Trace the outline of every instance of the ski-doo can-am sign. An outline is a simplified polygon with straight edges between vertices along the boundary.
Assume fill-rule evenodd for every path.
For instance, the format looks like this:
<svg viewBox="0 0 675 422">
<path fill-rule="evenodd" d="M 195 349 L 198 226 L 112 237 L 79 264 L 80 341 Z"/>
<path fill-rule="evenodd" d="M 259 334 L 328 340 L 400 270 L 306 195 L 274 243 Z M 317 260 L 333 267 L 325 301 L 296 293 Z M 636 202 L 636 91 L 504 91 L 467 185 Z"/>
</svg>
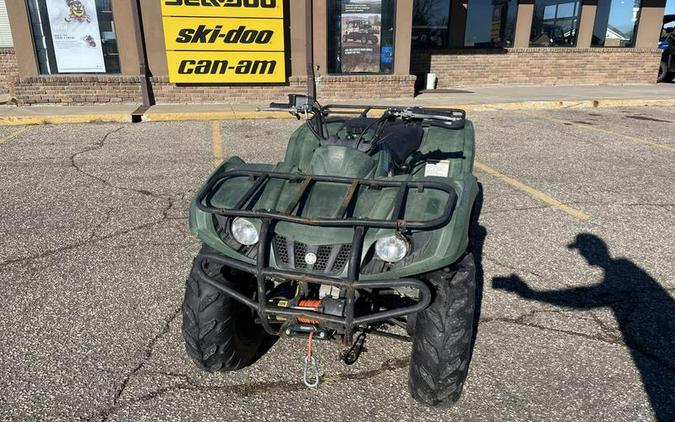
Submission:
<svg viewBox="0 0 675 422">
<path fill-rule="evenodd" d="M 286 83 L 286 61 L 284 39 L 283 0 L 162 0 L 163 23 L 170 82 L 177 83 Z"/>
</svg>

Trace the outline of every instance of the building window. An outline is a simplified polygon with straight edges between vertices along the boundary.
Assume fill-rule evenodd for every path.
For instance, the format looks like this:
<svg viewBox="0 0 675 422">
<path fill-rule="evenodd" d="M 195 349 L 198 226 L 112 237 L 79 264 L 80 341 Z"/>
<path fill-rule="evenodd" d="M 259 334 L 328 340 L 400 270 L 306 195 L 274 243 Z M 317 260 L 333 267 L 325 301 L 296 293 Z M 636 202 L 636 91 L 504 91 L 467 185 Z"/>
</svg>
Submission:
<svg viewBox="0 0 675 422">
<path fill-rule="evenodd" d="M 40 74 L 99 73 L 120 74 L 119 56 L 111 0 L 29 0 L 28 4 L 34 41 Z"/>
<path fill-rule="evenodd" d="M 635 43 L 636 28 L 640 10 L 640 0 L 599 0 L 597 7 L 592 40 L 592 46 L 603 47 L 633 47 Z"/>
<path fill-rule="evenodd" d="M 394 65 L 394 35 L 396 4 L 396 0 L 328 0 L 328 44 L 327 48 L 329 73 L 392 73 Z"/>
<path fill-rule="evenodd" d="M 559 46 L 572 47 L 576 45 L 581 5 L 581 1 L 555 0 L 535 0 L 535 4 L 531 31 L 530 46 L 537 47 Z"/>
<path fill-rule="evenodd" d="M 0 48 L 13 47 L 13 40 L 10 27 L 7 11 L 6 7 L 5 0 L 0 0 Z"/>
<path fill-rule="evenodd" d="M 517 9 L 517 0 L 468 0 L 468 7 L 464 45 L 467 47 L 511 47 L 513 44 L 515 29 L 515 24 Z"/>
<path fill-rule="evenodd" d="M 664 16 L 664 24 L 663 24 L 659 40 L 661 42 L 665 42 L 672 39 L 675 40 L 675 14 L 672 14 Z M 659 48 L 665 49 L 666 47 L 659 46 Z"/>
<path fill-rule="evenodd" d="M 412 45 L 416 47 L 448 47 L 449 32 L 450 0 L 414 0 L 413 9 L 412 38 Z"/>
</svg>

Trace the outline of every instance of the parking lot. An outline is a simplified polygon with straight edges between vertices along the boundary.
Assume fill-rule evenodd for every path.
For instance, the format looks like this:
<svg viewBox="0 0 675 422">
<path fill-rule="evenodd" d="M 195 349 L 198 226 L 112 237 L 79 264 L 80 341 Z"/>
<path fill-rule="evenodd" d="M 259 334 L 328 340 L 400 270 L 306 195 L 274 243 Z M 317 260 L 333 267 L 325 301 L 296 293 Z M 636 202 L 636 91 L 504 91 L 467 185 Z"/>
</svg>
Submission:
<svg viewBox="0 0 675 422">
<path fill-rule="evenodd" d="M 419 406 L 407 394 L 409 344 L 371 336 L 360 360 L 349 368 L 338 361 L 338 345 L 318 343 L 323 382 L 319 389 L 306 389 L 300 379 L 305 342 L 281 339 L 256 365 L 238 372 L 211 375 L 200 372 L 184 354 L 180 310 L 185 278 L 199 246 L 187 228 L 187 207 L 191 197 L 219 159 L 237 154 L 247 161 L 278 162 L 283 156 L 286 139 L 299 122 L 292 120 L 260 120 L 0 127 L 0 418 L 6 420 L 262 420 L 267 421 L 404 420 L 552 420 L 675 421 L 675 109 L 643 107 L 633 108 L 477 112 L 468 114 L 477 127 L 477 175 L 485 193 L 480 218 L 473 237 L 482 285 L 481 316 L 471 368 L 462 399 L 452 408 L 436 409 Z"/>
</svg>

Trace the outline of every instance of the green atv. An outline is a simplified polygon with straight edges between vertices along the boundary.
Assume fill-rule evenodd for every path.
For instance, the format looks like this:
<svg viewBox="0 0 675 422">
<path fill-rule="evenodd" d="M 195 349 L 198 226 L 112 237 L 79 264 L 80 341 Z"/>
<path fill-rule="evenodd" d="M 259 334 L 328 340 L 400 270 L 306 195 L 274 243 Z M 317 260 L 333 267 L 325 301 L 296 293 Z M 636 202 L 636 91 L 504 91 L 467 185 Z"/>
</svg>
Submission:
<svg viewBox="0 0 675 422">
<path fill-rule="evenodd" d="M 367 334 L 380 335 L 413 342 L 409 376 L 409 390 L 415 399 L 430 406 L 458 401 L 467 374 L 473 341 L 476 273 L 468 236 L 478 184 L 472 173 L 474 158 L 474 129 L 462 110 L 338 105 L 324 106 L 305 96 L 291 95 L 288 104 L 273 104 L 265 110 L 285 110 L 306 121 L 290 138 L 284 161 L 275 165 L 246 163 L 237 157 L 228 158 L 209 178 L 191 203 L 189 222 L 191 230 L 203 243 L 187 281 L 183 310 L 183 333 L 188 354 L 199 367 L 210 372 L 236 370 L 256 362 L 277 337 L 299 337 L 309 341 L 304 374 L 305 385 L 318 386 L 320 372 L 310 349 L 314 340 L 334 340 L 346 347 L 341 357 L 349 365 L 359 357 Z"/>
</svg>

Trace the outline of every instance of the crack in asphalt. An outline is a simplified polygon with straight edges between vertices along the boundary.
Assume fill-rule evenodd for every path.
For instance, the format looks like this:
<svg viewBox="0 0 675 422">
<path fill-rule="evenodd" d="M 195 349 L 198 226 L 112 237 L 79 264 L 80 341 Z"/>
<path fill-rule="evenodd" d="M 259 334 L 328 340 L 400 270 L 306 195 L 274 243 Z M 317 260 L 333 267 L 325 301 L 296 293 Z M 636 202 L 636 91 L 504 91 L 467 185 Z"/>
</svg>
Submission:
<svg viewBox="0 0 675 422">
<path fill-rule="evenodd" d="M 95 227 L 94 227 L 88 240 L 90 241 L 98 237 L 97 234 L 98 230 L 102 228 L 105 224 L 109 222 L 115 209 L 114 207 L 110 207 L 105 211 L 104 216 Z"/>
<path fill-rule="evenodd" d="M 198 241 L 187 241 L 185 242 L 144 242 L 142 246 L 150 247 L 155 246 L 166 247 L 170 246 L 183 247 L 197 247 L 203 244 Z M 138 246 L 136 245 L 122 245 L 118 246 L 110 247 L 111 250 L 118 250 L 116 251 L 130 249 Z"/>
<path fill-rule="evenodd" d="M 123 191 L 132 192 L 157 199 L 167 200 L 170 196 L 154 193 L 145 189 L 139 189 L 126 186 L 117 185 L 102 177 L 84 170 L 84 168 L 77 163 L 77 158 L 83 154 L 101 149 L 105 146 L 105 144 L 109 137 L 121 131 L 126 127 L 122 126 L 111 130 L 104 134 L 104 136 L 93 144 L 83 149 L 72 154 L 69 159 L 71 167 L 84 176 L 95 180 L 109 187 Z"/>
<path fill-rule="evenodd" d="M 169 332 L 171 324 L 181 314 L 181 307 L 177 307 L 165 320 L 159 332 L 149 340 L 144 349 L 144 353 L 143 357 L 133 369 L 128 373 L 124 377 L 115 390 L 111 405 L 92 416 L 86 419 L 89 421 L 99 420 L 97 421 L 106 421 L 114 410 L 118 408 L 120 399 L 127 387 L 131 379 L 138 374 L 138 373 L 153 356 L 155 346 L 160 339 Z"/>
<path fill-rule="evenodd" d="M 565 334 L 586 339 L 624 347 L 638 352 L 654 362 L 661 367 L 671 372 L 675 375 L 675 363 L 670 362 L 665 360 L 659 356 L 635 344 L 631 345 L 628 344 L 621 338 L 611 333 L 606 339 L 601 337 L 579 332 L 549 327 L 525 321 L 526 318 L 538 312 L 534 311 L 533 312 L 521 315 L 515 318 L 499 317 L 494 317 L 481 319 L 480 324 L 488 324 L 494 322 L 499 322 L 506 323 L 538 329 L 543 331 L 547 331 Z M 604 331 L 601 325 L 600 329 Z"/>
<path fill-rule="evenodd" d="M 619 333 L 619 329 L 613 329 L 605 324 L 592 309 L 576 310 L 566 308 L 560 309 L 532 310 L 515 318 L 501 317 L 491 317 L 481 318 L 480 323 L 488 323 L 498 321 L 548 331 L 566 334 L 583 338 L 621 346 L 640 353 L 661 367 L 675 373 L 675 363 L 670 362 L 642 347 L 632 337 L 625 337 Z M 593 320 L 605 337 L 595 336 L 584 333 L 545 326 L 526 321 L 526 318 L 542 313 L 560 314 L 566 312 L 577 312 L 590 314 Z M 638 299 L 628 294 L 620 292 L 616 294 L 584 296 L 578 295 L 578 303 L 587 303 L 607 309 L 619 305 L 636 305 L 654 303 L 646 298 Z M 502 263 L 489 257 L 484 253 L 484 259 L 515 272 L 529 274 L 542 279 L 551 280 L 551 277 L 545 277 L 532 271 L 516 268 Z M 671 291 L 675 290 L 671 288 L 660 287 L 651 289 L 643 289 L 642 294 L 651 290 L 656 291 L 660 290 Z M 568 288 L 576 287 L 559 278 L 554 277 L 556 281 Z"/>
<path fill-rule="evenodd" d="M 638 352 L 661 367 L 670 371 L 675 375 L 675 363 L 668 361 L 646 349 L 633 339 L 619 334 L 618 329 L 613 329 L 607 326 L 597 315 L 593 310 L 589 309 L 576 311 L 590 314 L 598 328 L 602 331 L 606 338 L 578 332 L 545 326 L 526 321 L 525 319 L 539 313 L 554 313 L 575 312 L 570 309 L 561 309 L 557 310 L 547 309 L 545 310 L 532 310 L 515 318 L 501 317 L 481 318 L 480 323 L 501 322 L 524 326 L 541 330 L 555 332 L 616 345 Z M 650 301 L 637 299 L 628 294 L 619 292 L 618 294 L 598 295 L 587 297 L 579 295 L 579 303 L 586 302 L 607 309 L 617 305 L 638 305 L 651 303 Z M 483 257 L 487 260 L 510 270 L 531 275 L 544 279 L 550 279 L 531 271 L 513 267 L 490 258 L 484 253 Z M 554 279 L 569 289 L 576 287 L 559 278 Z M 673 291 L 673 288 L 658 287 L 650 290 L 658 290 Z"/>
<path fill-rule="evenodd" d="M 543 331 L 547 331 L 566 334 L 590 340 L 598 341 L 610 344 L 626 346 L 624 342 L 614 336 L 609 336 L 605 338 L 575 331 L 560 329 L 534 323 L 526 321 L 527 318 L 533 316 L 542 311 L 532 311 L 514 318 L 504 317 L 486 317 L 479 322 L 482 324 L 487 324 L 495 322 L 500 322 L 523 326 L 538 329 Z M 551 313 L 555 313 L 570 312 L 561 310 L 560 312 L 552 311 L 545 311 Z"/>
<path fill-rule="evenodd" d="M 150 222 L 115 232 L 108 235 L 96 237 L 90 237 L 82 241 L 61 247 L 41 252 L 33 255 L 7 260 L 0 263 L 0 269 L 2 269 L 13 264 L 28 262 L 52 256 L 59 253 L 79 248 L 83 246 L 96 244 L 113 238 L 138 231 L 158 225 L 170 220 L 167 218 L 162 218 L 159 220 Z"/>
<path fill-rule="evenodd" d="M 97 243 L 130 233 L 148 228 L 170 221 L 186 220 L 187 217 L 169 216 L 177 201 L 184 200 L 188 194 L 184 193 L 174 196 L 155 193 L 145 189 L 139 189 L 115 184 L 102 177 L 87 171 L 78 163 L 78 157 L 86 153 L 99 150 L 104 147 L 109 138 L 120 131 L 125 127 L 118 127 L 107 132 L 96 142 L 72 154 L 69 158 L 70 165 L 78 174 L 102 184 L 110 188 L 141 195 L 144 197 L 166 202 L 157 220 L 130 227 L 102 236 L 97 233 L 111 219 L 116 208 L 112 206 L 106 210 L 102 219 L 94 226 L 86 239 L 76 243 L 45 251 L 33 255 L 7 260 L 0 263 L 0 269 L 13 264 L 27 262 L 55 255 L 61 252 L 72 250 L 80 247 Z M 153 355 L 155 345 L 161 337 L 168 333 L 172 322 L 180 315 L 180 306 L 164 321 L 160 331 L 148 341 L 144 349 L 144 354 L 141 360 L 123 379 L 115 390 L 111 406 L 88 419 L 106 420 L 110 412 L 118 406 L 121 397 L 126 389 L 129 382 L 145 365 Z"/>
<path fill-rule="evenodd" d="M 113 405 L 89 419 L 90 421 L 98 417 L 100 421 L 105 421 L 116 412 L 126 407 L 136 404 L 148 402 L 158 398 L 167 393 L 179 391 L 214 392 L 219 392 L 225 394 L 231 394 L 241 398 L 268 393 L 284 393 L 304 391 L 308 389 L 302 382 L 291 382 L 287 380 L 244 383 L 240 384 L 215 386 L 211 385 L 202 385 L 190 378 L 187 374 L 156 371 L 141 371 L 145 361 L 124 381 L 125 388 L 132 376 L 163 376 L 181 379 L 183 383 L 159 388 L 150 392 L 121 403 L 116 400 Z M 380 375 L 386 372 L 397 370 L 407 367 L 410 362 L 410 357 L 388 358 L 377 368 L 354 373 L 322 374 L 321 379 L 322 385 L 333 385 L 340 382 L 356 380 L 366 380 Z M 122 390 L 116 399 L 121 396 Z"/>
<path fill-rule="evenodd" d="M 88 238 L 78 242 L 42 252 L 32 255 L 10 259 L 0 262 L 0 269 L 1 269 L 13 264 L 22 263 L 48 257 L 56 254 L 99 242 L 123 235 L 155 226 L 171 220 L 183 220 L 187 217 L 173 217 L 168 215 L 177 201 L 183 200 L 186 194 L 181 194 L 177 196 L 172 196 L 155 193 L 145 189 L 138 189 L 114 184 L 108 180 L 87 171 L 77 163 L 77 158 L 83 154 L 101 149 L 105 146 L 107 140 L 113 135 L 121 131 L 125 127 L 118 127 L 105 133 L 99 140 L 83 149 L 72 154 L 69 159 L 70 165 L 80 174 L 111 188 L 138 194 L 165 202 L 165 206 L 161 211 L 161 215 L 158 220 L 123 229 L 104 236 L 97 236 L 96 234 L 105 223 L 109 221 L 115 211 L 114 207 L 109 208 L 105 213 L 104 219 L 96 224 Z"/>
<path fill-rule="evenodd" d="M 502 267 L 512 271 L 528 274 L 544 280 L 545 276 L 530 270 L 514 267 L 499 261 L 489 256 L 484 252 L 483 253 L 481 258 L 485 260 Z"/>
</svg>

